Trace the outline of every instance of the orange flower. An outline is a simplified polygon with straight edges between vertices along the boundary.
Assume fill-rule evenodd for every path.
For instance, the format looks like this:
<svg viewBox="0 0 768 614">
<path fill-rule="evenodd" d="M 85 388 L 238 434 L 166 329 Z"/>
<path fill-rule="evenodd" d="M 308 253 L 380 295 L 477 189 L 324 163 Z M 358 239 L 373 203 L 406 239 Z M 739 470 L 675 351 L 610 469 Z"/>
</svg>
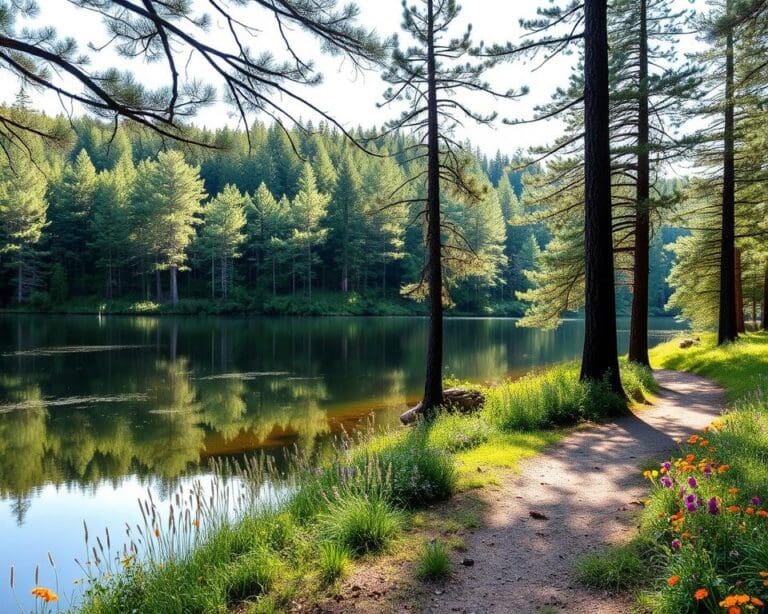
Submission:
<svg viewBox="0 0 768 614">
<path fill-rule="evenodd" d="M 757 515 L 764 518 L 768 517 L 768 511 L 763 510 L 759 510 L 756 512 L 756 516 Z"/>
<path fill-rule="evenodd" d="M 691 537 L 690 533 L 686 531 L 681 534 L 681 538 L 686 539 Z"/>
<path fill-rule="evenodd" d="M 699 436 L 697 435 L 692 435 L 688 438 L 687 443 L 690 444 L 695 444 L 699 440 Z"/>
<path fill-rule="evenodd" d="M 685 462 L 689 464 L 693 463 L 693 462 L 695 459 L 695 455 L 691 454 L 688 454 L 685 458 Z"/>
<path fill-rule="evenodd" d="M 741 608 L 737 606 L 732 606 L 728 608 L 727 613 L 728 614 L 741 614 Z"/>
<path fill-rule="evenodd" d="M 744 510 L 747 515 L 753 515 L 754 513 L 754 508 L 752 507 L 748 507 Z"/>
<path fill-rule="evenodd" d="M 765 578 L 768 577 L 768 571 L 760 571 L 759 574 L 760 576 Z"/>
<path fill-rule="evenodd" d="M 703 448 L 708 446 L 709 445 L 709 441 L 705 439 L 704 439 L 699 442 L 699 446 Z"/>
<path fill-rule="evenodd" d="M 680 579 L 678 575 L 674 575 L 669 578 L 668 578 L 667 582 L 668 586 L 674 586 L 679 583 Z"/>
<path fill-rule="evenodd" d="M 759 598 L 753 597 L 750 599 L 750 603 L 756 607 L 761 607 L 765 604 Z"/>
<path fill-rule="evenodd" d="M 728 464 L 724 464 L 719 467 L 718 468 L 718 473 L 721 474 L 729 470 L 729 466 Z"/>
<path fill-rule="evenodd" d="M 732 505 L 727 507 L 727 510 L 732 513 L 737 513 L 740 511 L 740 507 L 736 505 Z"/>
<path fill-rule="evenodd" d="M 47 603 L 54 602 L 58 600 L 58 595 L 54 592 L 47 588 L 41 587 L 36 587 L 31 590 L 31 594 Z"/>
<path fill-rule="evenodd" d="M 728 491 L 729 494 L 733 495 L 738 494 L 739 490 L 738 488 L 729 488 Z M 720 472 L 720 469 L 717 470 Z M 725 465 L 726 467 L 728 466 L 726 465 Z"/>
<path fill-rule="evenodd" d="M 705 588 L 701 588 L 697 590 L 696 590 L 694 594 L 694 598 L 698 601 L 700 601 L 706 599 L 709 595 L 708 590 Z"/>
</svg>

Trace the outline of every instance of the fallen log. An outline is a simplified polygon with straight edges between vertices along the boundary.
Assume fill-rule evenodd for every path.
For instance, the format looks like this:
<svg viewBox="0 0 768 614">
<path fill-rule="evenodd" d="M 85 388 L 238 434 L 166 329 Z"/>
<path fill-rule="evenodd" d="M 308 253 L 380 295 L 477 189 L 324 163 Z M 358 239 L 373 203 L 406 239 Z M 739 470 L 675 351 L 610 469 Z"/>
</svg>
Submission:
<svg viewBox="0 0 768 614">
<path fill-rule="evenodd" d="M 444 407 L 449 410 L 461 413 L 471 413 L 480 409 L 483 405 L 485 401 L 484 395 L 480 392 L 476 390 L 470 390 L 462 388 L 451 388 L 443 391 Z M 419 404 L 403 413 L 400 417 L 402 424 L 410 424 L 414 422 L 425 413 L 421 402 Z"/>
</svg>

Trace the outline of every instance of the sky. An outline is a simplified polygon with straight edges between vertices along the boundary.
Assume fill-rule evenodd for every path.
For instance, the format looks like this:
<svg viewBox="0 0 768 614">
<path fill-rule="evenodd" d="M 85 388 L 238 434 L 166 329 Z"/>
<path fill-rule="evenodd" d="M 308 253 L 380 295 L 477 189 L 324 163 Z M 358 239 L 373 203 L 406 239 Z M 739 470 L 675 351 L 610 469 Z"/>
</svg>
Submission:
<svg viewBox="0 0 768 614">
<path fill-rule="evenodd" d="M 346 127 L 379 125 L 399 114 L 398 108 L 377 109 L 386 85 L 376 71 L 361 73 L 355 70 L 349 61 L 321 54 L 316 40 L 298 31 L 288 32 L 302 56 L 314 60 L 324 79 L 323 84 L 301 92 Z M 95 52 L 88 51 L 88 43 L 99 46 L 108 39 L 100 16 L 73 7 L 69 0 L 37 0 L 41 10 L 34 26 L 52 25 L 60 35 L 74 37 L 81 49 L 90 54 L 93 70 L 113 66 L 133 71 L 142 83 L 152 87 L 167 82 L 164 66 L 137 60 L 128 61 L 109 50 Z M 566 84 L 575 56 L 565 56 L 557 59 L 532 72 L 535 63 L 518 62 L 502 64 L 491 73 L 489 80 L 494 87 L 503 90 L 528 86 L 531 93 L 519 101 L 501 101 L 485 96 L 471 98 L 472 109 L 480 112 L 497 111 L 500 118 L 531 118 L 535 105 L 547 102 L 555 87 Z M 519 40 L 523 33 L 518 19 L 534 16 L 540 2 L 533 0 L 465 0 L 459 24 L 472 23 L 475 42 L 483 40 L 486 44 Z M 544 123 L 510 126 L 498 122 L 493 128 L 468 124 L 456 134 L 461 139 L 469 139 L 473 144 L 491 155 L 498 150 L 512 155 L 516 150 L 553 141 L 561 128 L 557 120 Z M 358 0 L 361 23 L 383 37 L 398 32 L 401 19 L 401 0 Z M 250 24 L 258 24 L 260 32 L 252 44 L 254 50 L 273 52 L 277 58 L 285 57 L 284 46 L 272 21 L 265 12 L 252 8 L 241 17 Z M 225 102 L 218 103 L 199 112 L 193 123 L 211 128 L 237 125 L 237 119 Z M 191 75 L 217 86 L 215 77 L 206 66 L 194 59 L 188 62 L 186 54 L 179 50 L 180 64 Z M 32 91 L 33 106 L 52 114 L 62 112 L 62 103 L 57 96 Z M 225 24 L 214 18 L 207 34 L 208 41 L 219 46 L 225 45 L 228 38 Z M 3 70 L 0 74 L 0 97 L 9 103 L 19 86 Z M 306 119 L 313 117 L 305 108 L 285 103 L 291 110 Z M 690 0 L 671 0 L 682 7 L 692 6 Z M 691 48 L 693 41 L 687 40 L 680 45 L 683 50 Z M 82 113 L 81 109 L 65 107 L 67 112 Z M 207 4 L 206 0 L 195 0 L 201 9 Z M 704 0 L 697 0 L 692 4 L 701 6 Z"/>
</svg>

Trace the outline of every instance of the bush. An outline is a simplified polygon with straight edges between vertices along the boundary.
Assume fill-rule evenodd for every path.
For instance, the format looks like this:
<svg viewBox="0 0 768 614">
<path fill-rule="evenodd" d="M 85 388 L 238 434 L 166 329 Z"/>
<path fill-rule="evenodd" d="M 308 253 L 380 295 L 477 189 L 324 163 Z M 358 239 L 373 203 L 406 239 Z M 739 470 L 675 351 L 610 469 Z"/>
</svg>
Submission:
<svg viewBox="0 0 768 614">
<path fill-rule="evenodd" d="M 442 542 L 436 541 L 426 543 L 420 555 L 416 571 L 417 576 L 424 580 L 437 580 L 446 578 L 450 574 L 451 568 L 451 563 L 447 548 Z"/>
<path fill-rule="evenodd" d="M 356 554 L 381 551 L 397 535 L 402 525 L 402 518 L 399 512 L 393 509 L 386 501 L 376 498 L 369 499 L 359 495 L 338 498 L 330 504 L 327 512 L 321 515 L 318 520 L 321 534 Z"/>
</svg>

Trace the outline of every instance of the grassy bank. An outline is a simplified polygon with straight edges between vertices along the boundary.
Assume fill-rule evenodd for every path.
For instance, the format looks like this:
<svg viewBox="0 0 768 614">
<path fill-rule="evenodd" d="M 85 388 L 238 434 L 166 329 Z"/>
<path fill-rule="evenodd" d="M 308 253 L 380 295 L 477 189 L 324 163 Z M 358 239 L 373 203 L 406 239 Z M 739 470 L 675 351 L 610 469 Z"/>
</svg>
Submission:
<svg viewBox="0 0 768 614">
<path fill-rule="evenodd" d="M 239 468 L 232 481 L 219 480 L 211 494 L 194 489 L 179 493 L 169 516 L 163 516 L 151 500 L 145 503 L 143 526 L 132 531 L 127 549 L 116 552 L 105 537 L 88 541 L 90 560 L 83 565 L 87 575 L 81 591 L 79 611 L 90 614 L 133 612 L 195 613 L 228 612 L 279 612 L 298 599 L 307 605 L 334 591 L 350 568 L 402 543 L 408 530 L 423 520 L 420 508 L 450 498 L 457 490 L 477 489 L 497 480 L 495 472 L 511 467 L 557 440 L 568 426 L 586 420 L 601 420 L 625 407 L 625 401 L 609 393 L 603 385 L 582 386 L 576 365 L 565 365 L 484 391 L 488 399 L 485 408 L 475 415 L 441 414 L 431 423 L 340 443 L 327 459 L 296 460 L 288 476 L 280 475 L 265 461 Z M 423 544 L 415 574 L 425 580 L 446 574 L 446 549 L 460 544 Z M 649 372 L 627 365 L 622 375 L 628 395 L 635 398 L 654 389 Z"/>
<path fill-rule="evenodd" d="M 716 347 L 714 335 L 704 335 L 700 346 L 682 349 L 673 341 L 652 351 L 652 360 L 655 366 L 692 372 L 710 378 L 727 391 L 729 413 L 683 443 L 679 455 L 669 459 L 660 459 L 656 466 L 644 468 L 651 487 L 650 498 L 642 516 L 639 535 L 628 545 L 589 557 L 581 563 L 581 576 L 586 583 L 597 586 L 638 590 L 640 607 L 656 613 L 725 612 L 732 614 L 763 610 L 763 602 L 768 603 L 768 397 L 768 334 L 749 334 L 739 341 L 721 348 Z"/>
</svg>

